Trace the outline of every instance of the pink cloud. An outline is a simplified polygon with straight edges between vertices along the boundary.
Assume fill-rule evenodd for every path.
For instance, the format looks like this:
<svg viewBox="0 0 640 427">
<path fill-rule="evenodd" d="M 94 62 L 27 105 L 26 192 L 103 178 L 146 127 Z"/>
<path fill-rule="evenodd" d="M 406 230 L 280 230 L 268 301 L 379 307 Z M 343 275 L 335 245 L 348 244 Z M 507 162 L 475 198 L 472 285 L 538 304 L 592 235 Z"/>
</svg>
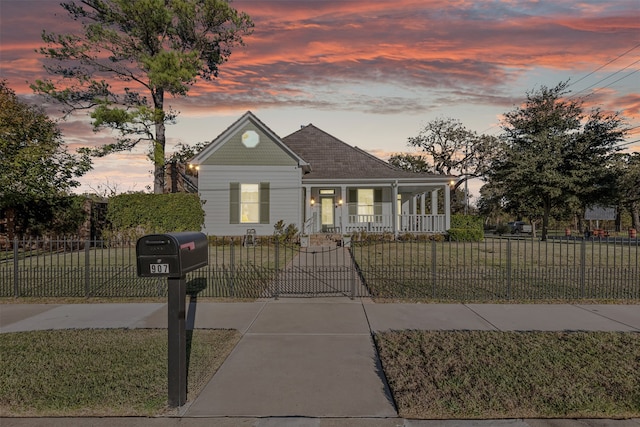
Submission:
<svg viewBox="0 0 640 427">
<path fill-rule="evenodd" d="M 186 98 L 168 99 L 168 103 L 186 114 L 201 114 L 232 109 L 276 108 L 297 106 L 325 110 L 346 110 L 382 114 L 418 114 L 446 107 L 497 106 L 507 110 L 524 97 L 522 82 L 531 70 L 545 69 L 568 75 L 585 75 L 630 48 L 640 28 L 640 15 L 635 0 L 593 3 L 559 0 L 552 3 L 508 1 L 485 2 L 436 0 L 353 1 L 271 1 L 237 0 L 231 5 L 250 14 L 256 25 L 254 35 L 245 38 L 246 47 L 235 49 L 228 63 L 222 65 L 219 80 L 197 83 Z M 40 45 L 41 29 L 57 32 L 67 31 L 74 26 L 56 0 L 30 1 L 2 0 L 0 78 L 9 79 L 11 87 L 21 94 L 31 93 L 26 82 L 46 77 L 41 67 L 42 59 L 34 50 Z M 606 107 L 622 111 L 634 120 L 639 120 L 638 90 L 629 84 L 593 95 Z M 615 63 L 602 72 L 615 71 L 620 63 Z M 551 81 L 540 83 L 552 86 L 559 82 Z M 38 13 L 27 13 L 37 5 Z"/>
</svg>

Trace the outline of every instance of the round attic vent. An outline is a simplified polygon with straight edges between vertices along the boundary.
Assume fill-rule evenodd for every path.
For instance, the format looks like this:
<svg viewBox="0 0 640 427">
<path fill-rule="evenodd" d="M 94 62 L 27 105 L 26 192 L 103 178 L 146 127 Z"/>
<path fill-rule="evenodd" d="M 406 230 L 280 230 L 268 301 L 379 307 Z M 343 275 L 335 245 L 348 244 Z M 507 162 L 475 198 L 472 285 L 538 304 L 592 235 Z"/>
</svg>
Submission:
<svg viewBox="0 0 640 427">
<path fill-rule="evenodd" d="M 258 134 L 254 131 L 253 130 L 249 130 L 245 132 L 244 132 L 242 136 L 242 143 L 248 148 L 252 148 L 256 147 L 259 143 L 260 142 L 260 138 Z"/>
</svg>

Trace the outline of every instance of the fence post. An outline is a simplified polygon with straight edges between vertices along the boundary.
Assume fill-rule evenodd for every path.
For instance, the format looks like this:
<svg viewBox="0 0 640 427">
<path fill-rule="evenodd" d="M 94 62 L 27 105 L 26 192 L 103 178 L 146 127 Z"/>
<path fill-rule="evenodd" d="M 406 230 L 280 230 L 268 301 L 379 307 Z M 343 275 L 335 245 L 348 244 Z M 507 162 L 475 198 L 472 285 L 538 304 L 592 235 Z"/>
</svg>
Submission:
<svg viewBox="0 0 640 427">
<path fill-rule="evenodd" d="M 349 259 L 345 261 L 349 262 L 351 273 L 351 300 L 355 300 L 356 288 L 356 266 L 352 253 L 352 248 L 348 246 L 347 250 L 349 255 Z"/>
<path fill-rule="evenodd" d="M 436 297 L 436 282 L 437 278 L 436 269 L 437 264 L 436 260 L 437 254 L 437 249 L 436 245 L 437 245 L 435 238 L 431 242 L 432 250 L 432 254 L 431 258 L 432 264 L 432 298 L 435 299 Z"/>
<path fill-rule="evenodd" d="M 274 289 L 274 297 L 277 301 L 278 298 L 279 292 L 279 276 L 280 278 L 279 269 L 279 239 L 275 239 L 275 262 Z"/>
<path fill-rule="evenodd" d="M 584 298 L 585 296 L 585 280 L 586 258 L 586 241 L 587 240 L 583 239 L 580 246 L 580 263 L 579 278 L 581 289 L 581 297 Z"/>
<path fill-rule="evenodd" d="M 511 300 L 511 292 L 512 280 L 511 276 L 512 270 L 511 247 L 511 238 L 507 239 L 507 249 L 506 253 L 507 259 L 507 299 Z"/>
<path fill-rule="evenodd" d="M 18 275 L 19 271 L 18 266 L 18 249 L 19 247 L 18 242 L 18 238 L 14 236 L 13 253 L 13 257 L 14 263 L 13 267 L 14 273 L 13 277 L 14 285 L 14 297 L 17 298 L 19 297 L 19 279 Z"/>
<path fill-rule="evenodd" d="M 85 298 L 89 299 L 90 295 L 90 241 L 88 238 L 85 242 L 84 255 L 85 253 Z"/>
<path fill-rule="evenodd" d="M 230 263 L 229 284 L 230 292 L 232 297 L 235 297 L 235 260 L 235 251 L 234 240 L 232 236 L 230 243 Z"/>
</svg>

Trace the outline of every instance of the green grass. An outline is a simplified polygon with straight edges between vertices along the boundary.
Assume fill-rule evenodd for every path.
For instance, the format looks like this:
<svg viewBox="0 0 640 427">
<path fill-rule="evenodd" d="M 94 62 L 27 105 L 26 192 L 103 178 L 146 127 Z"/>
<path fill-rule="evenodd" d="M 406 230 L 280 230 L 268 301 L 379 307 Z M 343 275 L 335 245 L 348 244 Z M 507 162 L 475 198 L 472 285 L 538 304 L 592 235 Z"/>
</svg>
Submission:
<svg viewBox="0 0 640 427">
<path fill-rule="evenodd" d="M 375 338 L 383 368 L 401 417 L 433 419 L 506 418 L 625 418 L 640 417 L 640 333 L 578 332 L 414 331 L 393 331 L 377 334 Z M 116 330 L 71 330 L 10 333 L 0 335 L 0 416 L 150 416 L 167 414 L 167 349 L 166 330 Z M 240 339 L 238 332 L 226 330 L 195 330 L 189 341 L 188 399 L 193 400 Z"/>
<path fill-rule="evenodd" d="M 0 416 L 151 416 L 167 413 L 167 330 L 88 330 L 51 330 L 0 334 Z M 193 399 L 222 363 L 239 339 L 239 332 L 229 330 L 195 330 L 188 340 L 188 400 Z"/>
<path fill-rule="evenodd" d="M 421 331 L 394 331 L 377 334 L 375 338 L 383 366 L 401 417 L 435 419 L 529 418 L 623 418 L 640 417 L 640 333 L 574 332 Z"/>
</svg>

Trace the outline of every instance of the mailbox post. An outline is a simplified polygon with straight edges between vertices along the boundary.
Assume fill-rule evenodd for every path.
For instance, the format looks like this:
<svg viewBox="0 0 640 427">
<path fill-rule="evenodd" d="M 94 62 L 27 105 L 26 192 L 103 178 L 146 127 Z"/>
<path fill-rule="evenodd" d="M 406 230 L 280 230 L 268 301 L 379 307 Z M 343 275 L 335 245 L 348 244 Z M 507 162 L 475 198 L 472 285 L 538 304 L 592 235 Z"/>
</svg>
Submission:
<svg viewBox="0 0 640 427">
<path fill-rule="evenodd" d="M 171 407 L 180 407 L 186 402 L 187 380 L 186 351 L 185 309 L 186 301 L 186 273 L 208 265 L 208 242 L 205 234 L 198 232 L 181 232 L 142 236 L 136 243 L 137 273 L 139 277 L 168 277 L 168 402 Z"/>
</svg>

